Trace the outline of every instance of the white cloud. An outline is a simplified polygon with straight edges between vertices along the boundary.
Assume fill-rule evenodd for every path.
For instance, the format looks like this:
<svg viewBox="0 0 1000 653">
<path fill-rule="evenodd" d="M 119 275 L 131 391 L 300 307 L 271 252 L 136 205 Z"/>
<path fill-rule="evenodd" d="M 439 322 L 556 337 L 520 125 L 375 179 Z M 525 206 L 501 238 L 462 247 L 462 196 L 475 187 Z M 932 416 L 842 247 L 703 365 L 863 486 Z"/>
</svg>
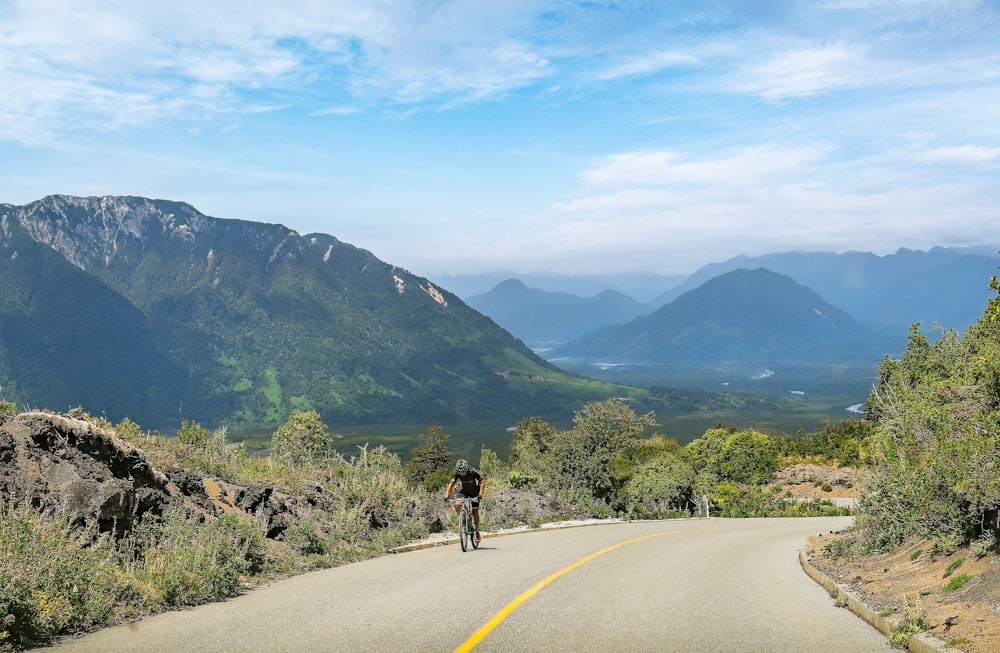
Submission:
<svg viewBox="0 0 1000 653">
<path fill-rule="evenodd" d="M 874 60 L 865 46 L 838 43 L 830 45 L 793 49 L 772 56 L 763 62 L 746 67 L 741 74 L 741 80 L 734 84 L 738 89 L 758 94 L 767 99 L 776 99 L 799 96 L 805 96 L 848 88 L 865 86 L 881 82 L 900 74 L 894 65 Z"/>
<path fill-rule="evenodd" d="M 952 147 L 941 147 L 928 151 L 919 157 L 922 161 L 934 163 L 947 163 L 989 165 L 1000 163 L 1000 147 L 993 147 L 969 145 Z"/>
<path fill-rule="evenodd" d="M 625 186 L 695 184 L 726 185 L 755 183 L 764 178 L 790 171 L 796 171 L 807 165 L 824 159 L 830 148 L 824 145 L 802 146 L 787 148 L 775 145 L 762 145 L 744 148 L 719 157 L 698 159 L 669 150 L 629 152 L 609 156 L 604 163 L 582 172 L 580 177 L 590 183 L 603 186 L 612 185 Z"/>
<path fill-rule="evenodd" d="M 655 51 L 627 59 L 617 64 L 598 71 L 593 78 L 597 80 L 608 80 L 654 73 L 664 69 L 697 64 L 699 60 L 697 56 L 687 53 L 668 51 Z"/>
</svg>

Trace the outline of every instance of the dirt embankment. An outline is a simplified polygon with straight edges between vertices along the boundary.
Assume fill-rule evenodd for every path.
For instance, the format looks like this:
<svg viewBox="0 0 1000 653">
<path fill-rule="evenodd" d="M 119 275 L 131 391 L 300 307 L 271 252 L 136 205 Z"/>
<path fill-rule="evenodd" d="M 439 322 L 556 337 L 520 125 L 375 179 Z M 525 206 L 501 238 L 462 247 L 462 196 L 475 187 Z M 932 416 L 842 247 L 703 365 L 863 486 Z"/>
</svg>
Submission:
<svg viewBox="0 0 1000 653">
<path fill-rule="evenodd" d="M 862 556 L 853 551 L 843 552 L 851 533 L 838 533 L 821 533 L 810 539 L 806 550 L 813 565 L 878 613 L 925 618 L 930 628 L 928 632 L 941 642 L 953 648 L 971 653 L 1000 653 L 1000 555 L 994 552 L 979 558 L 967 547 L 946 555 L 933 542 L 913 539 L 893 552 L 874 556 Z M 771 485 L 784 496 L 807 499 L 812 498 L 847 499 L 857 497 L 862 470 L 800 463 L 778 471 Z"/>
<path fill-rule="evenodd" d="M 892 552 L 875 556 L 837 555 L 850 533 L 827 533 L 811 538 L 807 549 L 811 564 L 851 592 L 879 614 L 926 618 L 930 634 L 940 641 L 954 648 L 971 653 L 1000 653 L 1000 556 L 995 553 L 979 558 L 966 548 L 945 555 L 932 542 L 914 539 Z"/>
</svg>

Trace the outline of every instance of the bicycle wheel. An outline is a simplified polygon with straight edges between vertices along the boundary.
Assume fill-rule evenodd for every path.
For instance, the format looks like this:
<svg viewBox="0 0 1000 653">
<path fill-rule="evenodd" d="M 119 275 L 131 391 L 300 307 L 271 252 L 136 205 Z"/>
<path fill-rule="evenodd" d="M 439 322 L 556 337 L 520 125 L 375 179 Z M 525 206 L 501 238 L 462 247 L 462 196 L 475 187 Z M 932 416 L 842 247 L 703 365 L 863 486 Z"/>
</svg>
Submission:
<svg viewBox="0 0 1000 653">
<path fill-rule="evenodd" d="M 469 521 L 471 521 L 471 516 L 467 505 L 463 505 L 460 514 L 459 532 L 461 549 L 465 553 L 468 549 L 470 536 L 469 533 Z"/>
</svg>

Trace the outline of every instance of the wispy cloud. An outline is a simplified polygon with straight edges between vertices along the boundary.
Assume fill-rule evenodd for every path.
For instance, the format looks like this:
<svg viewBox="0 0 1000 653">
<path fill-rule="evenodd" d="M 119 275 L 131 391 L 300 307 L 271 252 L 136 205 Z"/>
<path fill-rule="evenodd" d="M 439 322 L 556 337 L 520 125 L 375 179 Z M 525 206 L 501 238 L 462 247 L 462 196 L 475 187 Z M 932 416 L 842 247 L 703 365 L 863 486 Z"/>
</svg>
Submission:
<svg viewBox="0 0 1000 653">
<path fill-rule="evenodd" d="M 580 172 L 581 179 L 596 185 L 640 186 L 649 185 L 657 186 L 707 184 L 745 185 L 792 170 L 799 170 L 802 166 L 824 159 L 831 147 L 822 145 L 785 147 L 770 144 L 743 148 L 720 156 L 699 158 L 669 150 L 629 152 L 611 155 L 603 163 Z"/>
<path fill-rule="evenodd" d="M 756 93 L 769 99 L 811 95 L 848 88 L 861 87 L 881 83 L 902 74 L 901 69 L 889 63 L 872 59 L 866 47 L 841 43 L 781 52 L 760 63 L 747 67 L 741 74 L 742 79 L 735 85 L 741 90 Z"/>
<path fill-rule="evenodd" d="M 594 75 L 595 80 L 610 80 L 655 73 L 665 69 L 691 66 L 697 64 L 699 60 L 695 54 L 691 53 L 668 51 L 654 51 L 638 56 L 634 56 L 599 70 Z"/>
<path fill-rule="evenodd" d="M 934 163 L 951 163 L 995 166 L 1000 163 L 1000 147 L 968 145 L 952 147 L 941 147 L 928 151 L 919 157 L 922 161 Z"/>
<path fill-rule="evenodd" d="M 203 209 L 227 216 L 289 221 L 295 230 L 333 232 L 406 267 L 485 266 L 504 257 L 531 266 L 611 265 L 691 269 L 687 259 L 787 247 L 868 248 L 952 243 L 964 238 L 1000 238 L 996 170 L 1000 163 L 1000 136 L 994 114 L 1000 102 L 1000 8 L 986 0 L 848 0 L 692 3 L 434 0 L 234 0 L 151 2 L 120 0 L 0 0 L 0 181 L 27 202 L 49 192 L 153 189 L 155 195 L 212 202 Z"/>
</svg>

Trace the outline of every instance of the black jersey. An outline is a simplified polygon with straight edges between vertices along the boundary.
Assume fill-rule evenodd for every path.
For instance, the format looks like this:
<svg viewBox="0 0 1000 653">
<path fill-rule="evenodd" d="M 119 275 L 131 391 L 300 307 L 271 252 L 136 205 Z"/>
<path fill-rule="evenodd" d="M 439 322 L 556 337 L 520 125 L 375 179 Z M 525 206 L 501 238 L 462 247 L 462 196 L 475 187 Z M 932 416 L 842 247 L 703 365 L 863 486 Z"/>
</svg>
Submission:
<svg viewBox="0 0 1000 653">
<path fill-rule="evenodd" d="M 461 485 L 460 496 L 471 497 L 478 497 L 481 493 L 481 487 L 483 482 L 483 478 L 477 470 L 470 467 L 464 477 L 456 472 L 453 478 L 453 483 Z"/>
</svg>

